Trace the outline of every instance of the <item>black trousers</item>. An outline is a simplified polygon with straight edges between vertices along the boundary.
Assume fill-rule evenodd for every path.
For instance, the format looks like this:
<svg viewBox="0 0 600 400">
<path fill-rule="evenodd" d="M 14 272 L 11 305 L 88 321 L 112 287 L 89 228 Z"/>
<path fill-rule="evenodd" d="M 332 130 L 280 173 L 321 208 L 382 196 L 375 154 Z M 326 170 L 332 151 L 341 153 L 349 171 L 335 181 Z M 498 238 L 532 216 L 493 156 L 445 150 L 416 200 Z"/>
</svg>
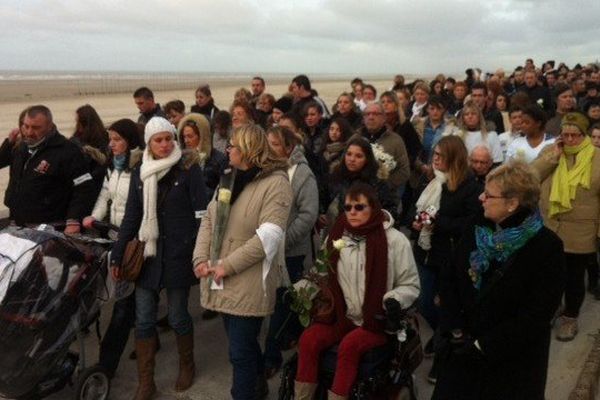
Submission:
<svg viewBox="0 0 600 400">
<path fill-rule="evenodd" d="M 584 254 L 565 253 L 566 264 L 565 301 L 565 306 L 564 315 L 568 317 L 574 318 L 578 317 L 580 309 L 585 297 L 585 272 L 590 265 L 597 263 L 596 257 L 596 253 Z"/>
</svg>

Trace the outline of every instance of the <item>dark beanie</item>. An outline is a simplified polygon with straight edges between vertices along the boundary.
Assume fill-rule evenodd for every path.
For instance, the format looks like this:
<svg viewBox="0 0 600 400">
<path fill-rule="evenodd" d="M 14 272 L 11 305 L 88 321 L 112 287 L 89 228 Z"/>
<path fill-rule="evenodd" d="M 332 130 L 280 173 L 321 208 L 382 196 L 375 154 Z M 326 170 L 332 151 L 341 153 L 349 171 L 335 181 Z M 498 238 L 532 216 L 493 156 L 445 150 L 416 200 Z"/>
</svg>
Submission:
<svg viewBox="0 0 600 400">
<path fill-rule="evenodd" d="M 274 104 L 273 108 L 275 109 L 275 108 L 279 110 L 284 113 L 286 113 L 291 110 L 293 102 L 293 101 L 290 97 L 284 96 L 277 100 Z"/>
<path fill-rule="evenodd" d="M 130 119 L 122 119 L 113 123 L 108 129 L 116 132 L 128 143 L 128 147 L 130 150 L 140 146 L 140 135 L 141 135 L 139 126 L 135 122 Z"/>
</svg>

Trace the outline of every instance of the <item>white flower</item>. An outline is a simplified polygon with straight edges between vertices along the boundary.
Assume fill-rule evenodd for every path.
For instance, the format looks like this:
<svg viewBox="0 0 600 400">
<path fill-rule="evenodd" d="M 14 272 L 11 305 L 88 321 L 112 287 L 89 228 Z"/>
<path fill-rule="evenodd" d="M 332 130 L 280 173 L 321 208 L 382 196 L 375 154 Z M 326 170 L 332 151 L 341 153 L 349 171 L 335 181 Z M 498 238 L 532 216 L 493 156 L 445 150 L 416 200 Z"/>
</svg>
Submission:
<svg viewBox="0 0 600 400">
<path fill-rule="evenodd" d="M 230 190 L 228 189 L 219 189 L 218 194 L 218 201 L 224 203 L 229 204 L 231 200 L 231 196 L 232 194 Z"/>
<path fill-rule="evenodd" d="M 372 146 L 373 152 L 376 159 L 379 163 L 388 173 L 392 171 L 396 166 L 396 162 L 392 156 L 384 151 L 383 147 L 380 144 L 374 143 L 370 146 Z"/>
<path fill-rule="evenodd" d="M 541 98 L 537 100 L 537 104 L 541 107 L 543 107 L 544 104 L 544 100 Z"/>
<path fill-rule="evenodd" d="M 347 246 L 346 242 L 342 239 L 338 239 L 333 242 L 333 247 L 337 250 L 339 251 Z"/>
</svg>

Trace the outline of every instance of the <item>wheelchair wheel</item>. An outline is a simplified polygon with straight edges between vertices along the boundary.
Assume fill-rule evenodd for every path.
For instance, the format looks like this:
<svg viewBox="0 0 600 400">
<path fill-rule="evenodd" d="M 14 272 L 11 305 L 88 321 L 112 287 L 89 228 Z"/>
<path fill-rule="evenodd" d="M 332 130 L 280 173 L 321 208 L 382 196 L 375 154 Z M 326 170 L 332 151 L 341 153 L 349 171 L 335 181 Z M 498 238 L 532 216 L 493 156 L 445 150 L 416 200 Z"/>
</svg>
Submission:
<svg viewBox="0 0 600 400">
<path fill-rule="evenodd" d="M 96 365 L 96 366 L 85 369 L 81 372 L 77 378 L 77 384 L 75 390 L 75 400 L 107 400 L 110 390 L 110 380 L 105 370 L 100 366 Z"/>
<path fill-rule="evenodd" d="M 295 354 L 283 365 L 281 373 L 281 380 L 278 395 L 278 400 L 291 400 L 294 396 L 294 384 L 297 368 L 297 354 Z"/>
</svg>

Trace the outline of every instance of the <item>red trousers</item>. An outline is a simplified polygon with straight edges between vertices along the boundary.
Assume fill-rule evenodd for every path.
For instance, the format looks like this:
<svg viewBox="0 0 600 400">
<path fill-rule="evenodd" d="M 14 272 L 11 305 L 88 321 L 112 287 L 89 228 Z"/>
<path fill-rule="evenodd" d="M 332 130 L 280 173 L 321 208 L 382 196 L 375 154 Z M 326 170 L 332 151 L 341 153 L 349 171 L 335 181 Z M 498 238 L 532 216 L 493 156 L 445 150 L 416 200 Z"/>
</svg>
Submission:
<svg viewBox="0 0 600 400">
<path fill-rule="evenodd" d="M 296 380 L 300 382 L 317 383 L 319 358 L 321 352 L 339 342 L 335 375 L 331 390 L 336 394 L 344 397 L 348 396 L 356 377 L 361 356 L 370 349 L 386 344 L 387 338 L 383 333 L 375 333 L 356 326 L 349 327 L 347 332 L 340 334 L 330 325 L 315 323 L 304 331 L 299 340 L 299 351 L 298 368 Z"/>
</svg>

